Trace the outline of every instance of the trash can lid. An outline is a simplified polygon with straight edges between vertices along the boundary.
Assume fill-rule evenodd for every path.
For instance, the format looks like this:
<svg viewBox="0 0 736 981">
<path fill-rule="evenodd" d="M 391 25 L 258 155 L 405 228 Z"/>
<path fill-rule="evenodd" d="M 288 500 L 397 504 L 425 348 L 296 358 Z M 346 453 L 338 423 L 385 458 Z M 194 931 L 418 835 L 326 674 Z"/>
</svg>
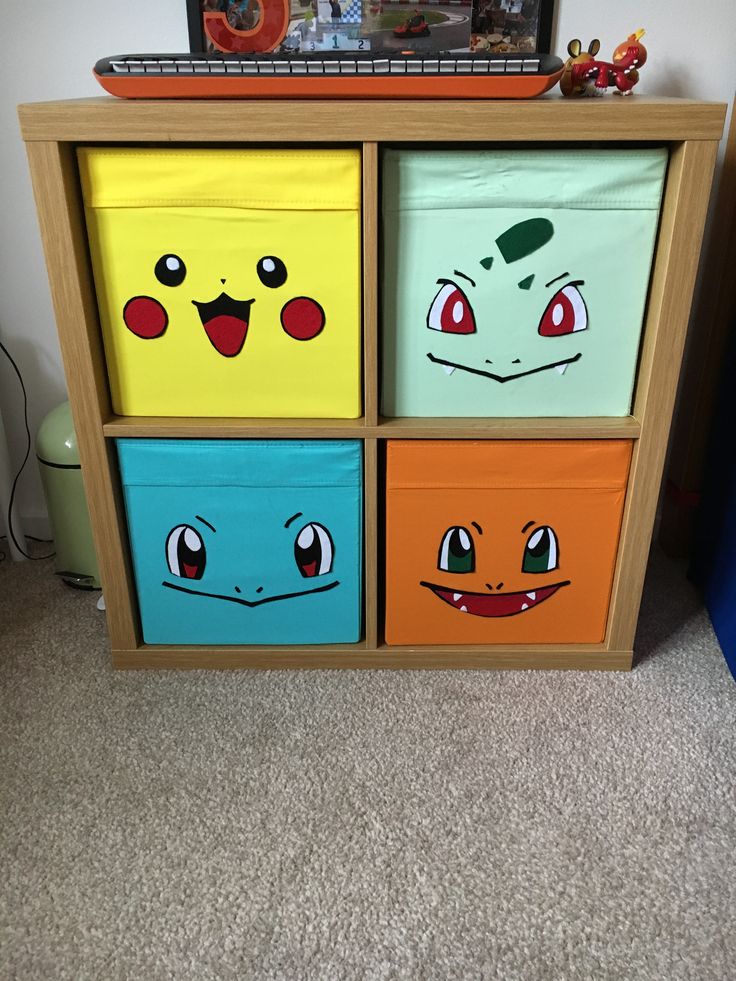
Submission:
<svg viewBox="0 0 736 981">
<path fill-rule="evenodd" d="M 80 466 L 80 461 L 76 437 L 71 412 L 70 403 L 68 401 L 61 404 L 46 415 L 39 428 L 36 440 L 36 453 L 40 462 L 63 466 Z"/>
</svg>

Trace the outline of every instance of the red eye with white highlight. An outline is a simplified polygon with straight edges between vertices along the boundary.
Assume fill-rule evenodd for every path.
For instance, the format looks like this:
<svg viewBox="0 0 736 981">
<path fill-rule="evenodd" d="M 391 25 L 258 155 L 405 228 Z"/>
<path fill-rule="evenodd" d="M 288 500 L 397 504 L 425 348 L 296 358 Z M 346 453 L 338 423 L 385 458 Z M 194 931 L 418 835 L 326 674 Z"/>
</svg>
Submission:
<svg viewBox="0 0 736 981">
<path fill-rule="evenodd" d="M 455 283 L 448 281 L 440 281 L 442 284 L 430 307 L 427 318 L 427 328 L 443 332 L 458 334 L 471 334 L 477 331 L 473 310 L 466 296 Z"/>
<path fill-rule="evenodd" d="M 538 327 L 538 333 L 542 336 L 560 336 L 587 329 L 588 325 L 588 318 L 587 309 L 582 295 L 576 286 L 581 284 L 569 284 L 561 289 L 553 296 L 543 314 Z"/>
</svg>

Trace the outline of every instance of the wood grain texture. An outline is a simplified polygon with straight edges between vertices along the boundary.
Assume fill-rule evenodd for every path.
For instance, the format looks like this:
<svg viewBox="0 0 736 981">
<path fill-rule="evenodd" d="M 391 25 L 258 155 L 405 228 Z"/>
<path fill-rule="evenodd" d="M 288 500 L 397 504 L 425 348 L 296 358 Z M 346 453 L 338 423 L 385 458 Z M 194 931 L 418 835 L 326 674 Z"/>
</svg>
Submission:
<svg viewBox="0 0 736 981">
<path fill-rule="evenodd" d="M 113 650 L 113 665 L 120 669 L 162 668 L 195 669 L 225 669 L 250 668 L 267 670 L 280 669 L 492 669 L 612 670 L 629 671 L 632 663 L 632 651 L 611 652 L 603 650 L 601 645 L 583 646 L 490 647 L 478 648 L 431 647 L 414 648 L 388 647 L 384 645 L 374 650 L 354 648 L 263 648 L 231 647 L 225 648 L 144 646 L 134 650 Z"/>
<path fill-rule="evenodd" d="M 582 418 L 465 418 L 380 418 L 377 426 L 366 425 L 363 420 L 308 420 L 212 418 L 126 417 L 110 415 L 102 427 L 107 437 L 152 437 L 263 438 L 408 438 L 430 439 L 443 438 L 474 439 L 483 438 L 506 439 L 611 438 L 638 438 L 641 429 L 639 421 L 631 416 L 619 418 L 594 417 Z"/>
<path fill-rule="evenodd" d="M 82 206 L 79 198 L 73 149 L 67 145 L 36 142 L 27 145 L 32 180 L 78 445 L 93 534 L 107 609 L 107 620 L 113 647 L 133 647 L 139 642 L 133 582 L 128 551 L 125 517 L 114 446 L 105 440 L 101 421 L 111 411 L 95 297 L 88 258 Z"/>
<path fill-rule="evenodd" d="M 633 412 L 642 424 L 641 436 L 634 447 L 617 564 L 614 576 L 607 634 L 608 649 L 617 650 L 632 648 L 633 644 L 659 491 L 700 249 L 718 146 L 716 142 L 686 142 L 673 149 L 671 153 L 645 324 Z"/>
<path fill-rule="evenodd" d="M 376 439 L 366 439 L 364 449 L 364 570 L 365 574 L 364 587 L 365 608 L 364 631 L 367 648 L 377 648 L 379 625 L 378 620 L 378 559 L 379 537 L 378 500 L 381 489 L 379 485 L 377 461 L 378 448 Z"/>
<path fill-rule="evenodd" d="M 409 142 L 552 141 L 584 141 L 719 140 L 725 117 L 725 104 L 635 95 L 629 98 L 566 99 L 556 93 L 532 100 L 404 101 L 295 100 L 290 102 L 270 100 L 176 101 L 122 100 L 107 96 L 97 98 L 21 105 L 18 110 L 24 140 L 95 142 L 218 142 L 229 143 L 360 142 L 392 141 Z"/>
<path fill-rule="evenodd" d="M 362 258 L 363 266 L 363 280 L 364 410 L 366 426 L 375 427 L 378 421 L 378 286 L 379 279 L 378 262 L 378 220 L 379 172 L 378 147 L 376 143 L 364 143 L 363 150 L 362 194 L 363 242 Z"/>
<path fill-rule="evenodd" d="M 363 418 L 350 420 L 330 419 L 284 419 L 254 418 L 121 416 L 109 414 L 102 427 L 107 437 L 173 438 L 177 437 L 204 438 L 353 438 L 361 438 L 367 434 Z"/>
<path fill-rule="evenodd" d="M 435 418 L 383 417 L 379 420 L 378 435 L 390 438 L 453 438 L 536 439 L 581 438 L 638 438 L 640 431 L 639 421 L 631 416 L 619 417 L 542 418 L 538 417 L 521 417 Z"/>
</svg>

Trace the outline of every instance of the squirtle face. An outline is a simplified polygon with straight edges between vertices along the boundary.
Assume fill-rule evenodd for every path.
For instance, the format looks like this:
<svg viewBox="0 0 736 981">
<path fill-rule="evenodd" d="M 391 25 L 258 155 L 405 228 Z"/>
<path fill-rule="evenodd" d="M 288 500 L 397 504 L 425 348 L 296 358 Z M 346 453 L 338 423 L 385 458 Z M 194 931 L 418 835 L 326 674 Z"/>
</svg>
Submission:
<svg viewBox="0 0 736 981">
<path fill-rule="evenodd" d="M 266 532 L 270 543 L 268 572 L 245 534 L 237 541 L 238 531 L 225 520 L 218 528 L 210 519 L 200 515 L 187 516 L 187 521 L 173 525 L 163 544 L 167 573 L 162 583 L 163 587 L 196 597 L 233 603 L 251 609 L 264 605 L 331 591 L 341 584 L 334 571 L 335 547 L 330 530 L 325 523 L 307 519 L 302 512 L 296 512 L 269 533 L 261 527 L 260 536 Z"/>
</svg>

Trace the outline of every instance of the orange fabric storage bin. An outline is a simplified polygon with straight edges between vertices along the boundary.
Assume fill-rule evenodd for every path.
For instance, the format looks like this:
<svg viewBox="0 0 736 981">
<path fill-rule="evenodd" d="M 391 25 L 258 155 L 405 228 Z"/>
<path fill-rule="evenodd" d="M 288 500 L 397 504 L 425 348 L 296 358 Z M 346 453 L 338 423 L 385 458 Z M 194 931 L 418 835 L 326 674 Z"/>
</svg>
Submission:
<svg viewBox="0 0 736 981">
<path fill-rule="evenodd" d="M 386 605 L 385 640 L 390 645 L 437 644 L 597 643 L 604 637 L 632 447 L 630 440 L 500 441 L 407 441 L 388 441 L 386 487 Z"/>
</svg>

